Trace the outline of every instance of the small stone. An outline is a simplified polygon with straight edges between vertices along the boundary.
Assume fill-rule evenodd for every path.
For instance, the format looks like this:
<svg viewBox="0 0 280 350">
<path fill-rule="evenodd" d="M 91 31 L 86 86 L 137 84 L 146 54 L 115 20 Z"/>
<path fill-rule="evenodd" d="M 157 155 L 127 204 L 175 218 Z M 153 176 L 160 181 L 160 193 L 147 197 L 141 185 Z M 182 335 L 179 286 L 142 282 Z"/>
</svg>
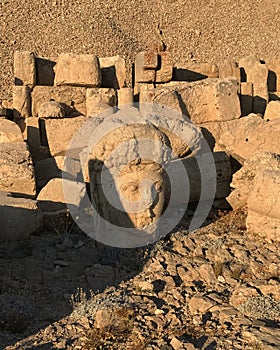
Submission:
<svg viewBox="0 0 280 350">
<path fill-rule="evenodd" d="M 193 296 L 195 297 L 192 297 L 188 305 L 191 313 L 193 314 L 204 313 L 206 312 L 212 307 L 217 304 L 214 301 L 209 299 L 210 298 L 198 296 Z"/>
<path fill-rule="evenodd" d="M 65 117 L 65 112 L 63 107 L 61 103 L 54 101 L 48 101 L 41 104 L 38 113 L 38 117 L 41 118 L 61 118 Z"/>
</svg>

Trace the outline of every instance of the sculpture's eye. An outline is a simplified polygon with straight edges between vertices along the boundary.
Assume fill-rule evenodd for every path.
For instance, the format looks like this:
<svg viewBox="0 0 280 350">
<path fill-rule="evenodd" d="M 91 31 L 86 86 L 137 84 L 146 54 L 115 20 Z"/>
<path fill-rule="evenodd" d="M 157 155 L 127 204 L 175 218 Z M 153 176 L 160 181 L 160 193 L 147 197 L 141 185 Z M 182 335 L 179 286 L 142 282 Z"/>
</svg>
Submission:
<svg viewBox="0 0 280 350">
<path fill-rule="evenodd" d="M 124 192 L 134 193 L 138 191 L 139 190 L 139 186 L 135 184 L 126 184 L 122 186 L 121 187 L 121 191 Z"/>
</svg>

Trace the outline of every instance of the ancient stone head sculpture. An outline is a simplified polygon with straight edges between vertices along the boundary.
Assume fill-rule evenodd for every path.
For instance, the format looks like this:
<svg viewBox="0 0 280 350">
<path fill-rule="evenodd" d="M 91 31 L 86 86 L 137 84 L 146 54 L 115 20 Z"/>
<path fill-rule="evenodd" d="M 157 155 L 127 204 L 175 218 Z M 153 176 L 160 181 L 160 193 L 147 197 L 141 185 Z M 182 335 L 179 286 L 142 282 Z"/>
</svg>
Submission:
<svg viewBox="0 0 280 350">
<path fill-rule="evenodd" d="M 130 125 L 124 125 L 114 130 L 99 141 L 91 152 L 89 164 L 90 185 L 92 202 L 99 215 L 108 222 L 119 227 L 139 228 L 143 228 L 155 223 L 160 217 L 164 209 L 166 194 L 166 179 L 163 164 L 168 161 L 169 152 L 168 141 L 167 137 L 153 125 L 135 124 Z M 153 143 L 153 149 L 150 148 Z"/>
</svg>

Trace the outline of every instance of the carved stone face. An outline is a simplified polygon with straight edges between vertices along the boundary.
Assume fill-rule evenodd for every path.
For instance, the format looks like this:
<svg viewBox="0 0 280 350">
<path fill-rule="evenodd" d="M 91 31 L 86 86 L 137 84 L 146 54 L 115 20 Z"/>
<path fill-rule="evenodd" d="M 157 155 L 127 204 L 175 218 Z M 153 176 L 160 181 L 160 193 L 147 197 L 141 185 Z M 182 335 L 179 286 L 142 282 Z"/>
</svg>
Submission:
<svg viewBox="0 0 280 350">
<path fill-rule="evenodd" d="M 163 211 L 165 200 L 165 183 L 162 168 L 158 165 L 154 163 L 142 163 L 135 165 L 128 165 L 123 169 L 118 179 L 117 187 L 119 194 L 119 198 L 125 212 L 132 225 L 137 228 L 144 227 L 156 222 L 160 217 Z"/>
</svg>

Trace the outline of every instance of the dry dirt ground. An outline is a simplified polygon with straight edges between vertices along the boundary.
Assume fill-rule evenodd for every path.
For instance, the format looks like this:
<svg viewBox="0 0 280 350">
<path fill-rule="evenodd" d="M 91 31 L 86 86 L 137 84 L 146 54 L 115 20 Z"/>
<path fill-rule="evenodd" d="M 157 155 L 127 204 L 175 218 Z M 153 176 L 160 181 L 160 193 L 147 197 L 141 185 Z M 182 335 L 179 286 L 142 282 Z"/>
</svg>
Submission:
<svg viewBox="0 0 280 350">
<path fill-rule="evenodd" d="M 72 229 L 65 221 L 53 222 L 32 238 L 13 245 L 0 244 L 0 349 L 23 349 L 190 349 L 280 349 L 279 323 L 280 319 L 279 291 L 279 252 L 275 244 L 268 244 L 254 237 L 248 237 L 244 225 L 244 213 L 224 215 L 220 213 L 212 224 L 190 234 L 181 228 L 155 246 L 135 251 L 118 250 L 99 246 L 85 235 Z M 217 62 L 226 58 L 238 59 L 251 53 L 262 59 L 280 56 L 280 0 L 233 1 L 229 0 L 179 1 L 114 0 L 75 1 L 57 0 L 2 0 L 0 4 L 0 99 L 10 98 L 13 81 L 13 50 L 31 50 L 43 57 L 55 57 L 61 52 L 95 53 L 101 57 L 119 54 L 127 58 L 128 67 L 138 52 L 149 47 L 156 47 L 163 41 L 172 54 L 175 64 L 187 60 Z"/>
</svg>

